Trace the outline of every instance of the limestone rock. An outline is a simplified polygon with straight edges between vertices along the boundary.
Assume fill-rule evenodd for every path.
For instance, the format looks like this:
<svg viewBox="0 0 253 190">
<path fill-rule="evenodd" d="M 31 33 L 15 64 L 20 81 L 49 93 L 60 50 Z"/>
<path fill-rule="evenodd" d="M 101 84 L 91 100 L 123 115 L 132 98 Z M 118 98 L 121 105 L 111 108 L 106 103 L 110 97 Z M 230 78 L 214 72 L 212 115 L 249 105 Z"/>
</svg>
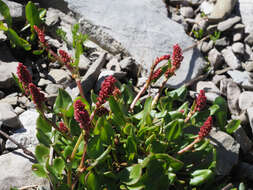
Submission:
<svg viewBox="0 0 253 190">
<path fill-rule="evenodd" d="M 248 33 L 253 33 L 253 5 L 251 0 L 238 0 L 239 4 L 239 8 L 241 17 L 242 17 L 242 21 L 245 25 L 246 26 L 245 28 L 245 32 Z"/>
<path fill-rule="evenodd" d="M 238 100 L 241 93 L 241 91 L 237 84 L 235 82 L 231 81 L 229 83 L 228 81 L 227 88 L 227 99 L 228 107 L 231 113 L 235 115 L 237 115 L 241 112 L 240 111 L 238 104 Z"/>
<path fill-rule="evenodd" d="M 240 62 L 234 54 L 231 47 L 227 47 L 226 49 L 222 50 L 222 52 L 221 52 L 225 60 L 225 61 L 231 68 L 236 69 L 240 68 L 241 66 Z"/>
<path fill-rule="evenodd" d="M 244 93 L 243 91 L 239 97 L 239 106 L 241 110 L 245 110 L 253 106 L 253 92 L 249 91 L 244 91 Z"/>
<path fill-rule="evenodd" d="M 13 129 L 20 127 L 20 122 L 17 115 L 14 111 L 11 105 L 7 103 L 0 103 L 0 122 L 1 122 L 5 125 L 11 128 L 15 128 Z"/>
<path fill-rule="evenodd" d="M 240 21 L 241 19 L 241 17 L 237 16 L 227 19 L 226 20 L 219 23 L 218 24 L 217 29 L 222 32 L 223 32 L 229 29 L 234 25 Z"/>
</svg>

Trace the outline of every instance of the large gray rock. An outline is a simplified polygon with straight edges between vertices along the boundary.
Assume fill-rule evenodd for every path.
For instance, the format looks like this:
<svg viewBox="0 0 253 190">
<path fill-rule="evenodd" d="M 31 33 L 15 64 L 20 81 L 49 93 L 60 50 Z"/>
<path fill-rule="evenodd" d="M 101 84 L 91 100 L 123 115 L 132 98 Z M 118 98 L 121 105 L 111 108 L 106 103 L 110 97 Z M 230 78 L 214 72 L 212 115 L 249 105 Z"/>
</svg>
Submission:
<svg viewBox="0 0 253 190">
<path fill-rule="evenodd" d="M 18 62 L 14 59 L 6 46 L 1 46 L 0 49 L 1 54 L 0 55 L 0 88 L 8 89 L 9 88 L 14 84 L 14 80 L 12 78 L 12 73 L 16 74 L 17 70 Z"/>
<path fill-rule="evenodd" d="M 225 21 L 220 22 L 217 27 L 218 30 L 222 32 L 227 30 L 231 28 L 234 24 L 238 23 L 241 19 L 241 17 L 237 16 L 230 18 L 225 20 Z"/>
<path fill-rule="evenodd" d="M 253 33 L 253 5 L 252 0 L 238 0 L 239 4 L 240 13 L 242 20 L 242 21 L 245 25 L 245 32 L 248 33 Z"/>
<path fill-rule="evenodd" d="M 213 144 L 216 149 L 217 163 L 216 164 L 216 173 L 219 175 L 228 175 L 233 167 L 238 163 L 240 145 L 235 141 L 233 137 L 224 132 L 213 129 L 210 133 L 210 140 L 211 144 Z"/>
<path fill-rule="evenodd" d="M 237 58 L 233 52 L 231 47 L 230 46 L 228 47 L 227 48 L 222 50 L 222 52 L 221 52 L 224 58 L 226 63 L 227 63 L 227 65 L 234 69 L 237 69 L 241 67 L 240 61 Z"/>
<path fill-rule="evenodd" d="M 1 122 L 5 125 L 9 127 L 14 128 L 14 129 L 19 127 L 20 126 L 20 122 L 19 122 L 17 114 L 15 113 L 11 105 L 7 103 L 0 103 L 0 122 Z"/>
<path fill-rule="evenodd" d="M 24 112 L 19 116 L 19 119 L 23 127 L 15 131 L 15 132 L 11 137 L 23 146 L 28 147 L 32 145 L 36 145 L 38 142 L 37 138 L 36 137 L 36 122 L 39 115 L 39 113 L 35 110 L 28 110 Z M 14 143 L 9 140 L 7 140 L 6 143 L 6 148 L 9 149 L 14 149 L 18 147 L 14 144 Z"/>
<path fill-rule="evenodd" d="M 192 39 L 186 35 L 182 26 L 167 18 L 165 5 L 162 0 L 144 0 L 140 1 L 132 0 L 120 1 L 102 0 L 64 0 L 68 3 L 68 7 L 74 12 L 79 13 L 82 31 L 88 34 L 90 38 L 99 43 L 105 49 L 114 54 L 123 53 L 132 55 L 136 59 L 138 63 L 142 65 L 144 69 L 149 70 L 153 60 L 157 57 L 168 53 L 172 53 L 172 46 L 177 43 L 184 49 L 193 45 L 194 43 Z M 177 74 L 169 80 L 168 84 L 174 87 L 178 86 L 200 74 L 202 70 L 205 66 L 204 61 L 200 55 L 199 51 L 195 48 L 188 51 L 184 52 L 184 60 Z"/>
<path fill-rule="evenodd" d="M 3 155 L 0 156 L 0 169 L 1 173 L 0 178 L 0 189 L 3 190 L 10 190 L 11 187 L 22 187 L 34 185 L 42 186 L 47 190 L 49 190 L 49 182 L 44 178 L 40 178 L 35 176 L 32 171 L 32 167 L 34 160 L 24 155 L 23 151 L 19 150 Z"/>
<path fill-rule="evenodd" d="M 245 110 L 253 106 L 253 92 L 251 91 L 244 91 L 244 93 L 243 91 L 239 97 L 239 106 L 241 110 Z"/>
<path fill-rule="evenodd" d="M 227 97 L 228 107 L 231 113 L 235 115 L 237 115 L 241 112 L 240 111 L 238 104 L 238 101 L 241 91 L 239 87 L 235 82 L 231 81 L 229 81 L 227 85 Z"/>
<path fill-rule="evenodd" d="M 249 138 L 241 125 L 240 125 L 234 133 L 235 138 L 238 143 L 239 143 L 241 148 L 244 153 L 246 153 L 252 148 L 253 144 L 253 143 Z"/>
<path fill-rule="evenodd" d="M 251 77 L 249 72 L 236 70 L 234 70 L 226 72 L 230 75 L 234 82 L 235 82 L 242 87 L 246 89 L 253 90 L 253 85 L 251 81 Z"/>
</svg>

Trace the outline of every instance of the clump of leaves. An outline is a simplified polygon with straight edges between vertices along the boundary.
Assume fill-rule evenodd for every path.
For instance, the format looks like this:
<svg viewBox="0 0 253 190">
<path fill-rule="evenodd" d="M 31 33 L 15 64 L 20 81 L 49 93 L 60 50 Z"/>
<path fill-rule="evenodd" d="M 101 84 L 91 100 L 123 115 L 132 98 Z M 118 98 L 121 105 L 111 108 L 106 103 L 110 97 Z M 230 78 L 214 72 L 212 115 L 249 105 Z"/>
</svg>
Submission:
<svg viewBox="0 0 253 190">
<path fill-rule="evenodd" d="M 199 40 L 203 38 L 204 33 L 203 29 L 199 29 L 197 30 L 193 30 L 194 37 L 198 39 Z"/>
<path fill-rule="evenodd" d="M 213 35 L 210 35 L 210 39 L 215 42 L 220 38 L 221 32 L 216 30 Z"/>
</svg>

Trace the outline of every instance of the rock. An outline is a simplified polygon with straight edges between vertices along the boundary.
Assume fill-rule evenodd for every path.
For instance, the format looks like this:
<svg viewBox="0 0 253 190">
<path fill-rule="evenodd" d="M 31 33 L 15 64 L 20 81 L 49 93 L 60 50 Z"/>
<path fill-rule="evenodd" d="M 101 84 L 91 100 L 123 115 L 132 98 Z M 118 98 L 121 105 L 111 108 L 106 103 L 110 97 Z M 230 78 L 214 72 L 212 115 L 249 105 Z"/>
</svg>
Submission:
<svg viewBox="0 0 253 190">
<path fill-rule="evenodd" d="M 0 99 L 4 97 L 5 95 L 5 93 L 4 92 L 0 90 Z"/>
<path fill-rule="evenodd" d="M 216 75 L 212 78 L 212 81 L 217 87 L 222 79 L 226 79 L 226 76 L 224 75 Z M 221 89 L 220 91 L 222 92 Z"/>
<path fill-rule="evenodd" d="M 186 18 L 190 18 L 194 17 L 194 11 L 192 7 L 181 7 L 180 10 L 181 15 Z"/>
<path fill-rule="evenodd" d="M 225 30 L 231 29 L 232 26 L 239 22 L 240 22 L 241 18 L 242 17 L 237 16 L 233 16 L 235 17 L 232 17 L 228 19 L 227 19 L 224 21 L 218 23 L 217 29 L 222 32 L 227 31 Z"/>
<path fill-rule="evenodd" d="M 218 47 L 225 47 L 229 45 L 229 42 L 227 38 L 225 37 L 218 39 L 215 41 L 215 46 Z"/>
<path fill-rule="evenodd" d="M 7 38 L 7 37 L 4 32 L 5 31 L 0 31 L 0 42 L 2 42 L 6 40 Z"/>
<path fill-rule="evenodd" d="M 250 76 L 249 72 L 243 71 L 234 70 L 230 71 L 227 71 L 228 74 L 232 77 L 233 81 L 237 83 L 239 85 L 246 89 L 253 90 L 253 86 L 250 81 Z"/>
<path fill-rule="evenodd" d="M 115 78 L 119 80 L 124 78 L 125 77 L 127 73 L 120 71 L 122 72 L 118 72 L 110 70 L 103 70 L 100 74 L 96 83 L 95 90 L 95 92 L 99 92 L 99 91 L 101 87 L 102 82 L 104 81 L 106 77 L 110 76 L 114 76 Z"/>
<path fill-rule="evenodd" d="M 113 57 L 106 65 L 106 67 L 108 70 L 117 71 L 115 72 L 120 72 L 121 69 L 118 61 L 118 58 Z"/>
<path fill-rule="evenodd" d="M 46 25 L 51 26 L 53 26 L 57 24 L 60 20 L 59 16 L 61 12 L 59 10 L 49 7 L 47 10 L 46 15 L 46 19 L 45 21 Z"/>
<path fill-rule="evenodd" d="M 234 69 L 237 69 L 241 67 L 240 61 L 237 58 L 234 54 L 231 47 L 227 47 L 227 48 L 222 50 L 222 52 L 221 52 L 224 58 L 226 63 L 227 63 L 227 65 Z"/>
<path fill-rule="evenodd" d="M 11 105 L 7 103 L 0 103 L 0 121 L 5 125 L 11 128 L 19 128 L 20 126 L 20 122 L 17 115 L 14 111 Z"/>
<path fill-rule="evenodd" d="M 248 33 L 252 33 L 253 31 L 253 19 L 252 15 L 253 11 L 253 5 L 251 0 L 238 0 L 239 4 L 239 8 L 241 19 L 242 17 L 242 22 L 244 23 L 246 27 L 245 28 L 245 32 Z"/>
<path fill-rule="evenodd" d="M 232 81 L 232 79 L 229 79 L 225 78 L 221 80 L 220 83 L 220 91 L 223 95 L 227 96 L 227 87 L 228 83 Z"/>
<path fill-rule="evenodd" d="M 246 179 L 253 180 L 253 165 L 250 164 L 245 162 L 240 162 L 236 168 L 236 172 L 238 177 L 241 179 Z"/>
<path fill-rule="evenodd" d="M 244 44 L 239 42 L 237 42 L 233 44 L 232 47 L 233 52 L 238 54 L 243 55 L 245 51 L 244 46 Z"/>
<path fill-rule="evenodd" d="M 17 115 L 19 115 L 25 111 L 25 110 L 20 107 L 16 107 L 15 110 L 14 110 Z"/>
<path fill-rule="evenodd" d="M 221 65 L 224 60 L 223 56 L 221 54 L 218 50 L 214 48 L 214 49 L 211 50 L 208 54 L 208 60 L 209 60 L 211 64 L 215 69 L 221 66 Z"/>
<path fill-rule="evenodd" d="M 245 70 L 249 72 L 252 72 L 253 70 L 253 61 L 248 61 L 246 62 L 242 65 Z"/>
<path fill-rule="evenodd" d="M 139 87 L 143 87 L 146 82 L 148 79 L 147 77 L 138 77 L 137 85 L 135 86 Z"/>
<path fill-rule="evenodd" d="M 212 102 L 214 102 L 217 97 L 221 94 L 219 90 L 216 85 L 212 82 L 206 81 L 199 81 L 196 88 L 197 92 L 198 92 L 203 89 L 205 92 L 205 96 L 206 94 L 207 101 Z"/>
<path fill-rule="evenodd" d="M 240 115 L 232 115 L 231 118 L 234 119 L 240 120 L 242 125 L 246 125 L 249 124 L 249 120 L 247 115 L 247 111 L 245 110 L 246 111 L 242 111 Z"/>
<path fill-rule="evenodd" d="M 244 42 L 251 46 L 253 45 L 253 32 L 249 34 L 244 40 Z"/>
<path fill-rule="evenodd" d="M 203 18 L 201 14 L 200 13 L 196 15 L 198 16 L 195 17 L 195 23 L 198 23 L 197 28 L 198 26 L 198 30 L 199 29 L 205 30 L 208 24 L 208 23 L 207 19 Z"/>
<path fill-rule="evenodd" d="M 240 111 L 238 104 L 238 100 L 241 93 L 241 91 L 237 84 L 235 82 L 231 81 L 229 83 L 228 81 L 227 88 L 227 100 L 229 111 L 230 109 L 231 114 L 236 115 L 237 115 L 241 112 Z"/>
<path fill-rule="evenodd" d="M 1 46 L 0 48 L 0 52 L 2 52 L 0 55 L 0 88 L 7 89 L 11 88 L 15 83 L 12 77 L 12 73 L 15 73 L 16 75 L 17 70 L 18 62 L 14 59 L 6 46 Z"/>
<path fill-rule="evenodd" d="M 253 145 L 252 141 L 251 141 L 242 127 L 243 126 L 239 126 L 235 132 L 234 133 L 235 140 L 240 144 L 240 146 L 244 153 L 246 153 L 251 149 Z"/>
<path fill-rule="evenodd" d="M 215 5 L 214 5 L 212 13 L 208 17 L 209 20 L 212 21 L 218 21 L 222 20 L 226 17 L 230 15 L 231 11 L 233 10 L 235 5 L 237 1 L 238 0 L 219 0 L 217 1 L 216 1 Z"/>
<path fill-rule="evenodd" d="M 124 71 L 132 72 L 137 73 L 137 70 L 133 70 L 134 68 L 137 69 L 135 60 L 131 57 L 127 57 L 125 58 L 119 62 L 120 68 Z"/>
<path fill-rule="evenodd" d="M 245 29 L 245 25 L 240 23 L 238 23 L 233 26 L 233 30 L 244 30 Z"/>
<path fill-rule="evenodd" d="M 245 110 L 253 106 L 253 92 L 249 91 L 245 91 L 241 93 L 239 97 L 239 106 L 241 110 Z"/>
<path fill-rule="evenodd" d="M 79 71 L 81 76 L 83 76 L 87 70 L 88 70 L 91 63 L 91 61 L 86 57 L 82 54 L 80 57 L 79 66 L 78 64 L 79 68 Z"/>
<path fill-rule="evenodd" d="M 58 90 L 59 88 L 63 88 L 63 86 L 59 84 L 48 84 L 45 89 L 46 90 L 44 91 L 50 95 L 55 94 L 53 95 L 57 95 L 58 94 Z"/>
<path fill-rule="evenodd" d="M 1 103 L 7 103 L 13 106 L 17 105 L 18 99 L 17 93 L 12 93 L 14 94 L 11 94 L 7 96 L 6 97 L 1 99 L 0 102 Z"/>
<path fill-rule="evenodd" d="M 247 109 L 247 113 L 249 120 L 251 128 L 252 134 L 253 132 L 253 107 L 251 107 Z"/>
<path fill-rule="evenodd" d="M 204 13 L 206 14 L 204 15 L 208 15 L 212 13 L 214 6 L 214 4 L 209 1 L 203 1 L 200 6 L 200 10 Z"/>
<path fill-rule="evenodd" d="M 249 57 L 249 61 L 253 61 L 253 51 L 252 51 L 250 46 L 247 44 L 245 44 L 245 51 L 246 53 Z"/>
<path fill-rule="evenodd" d="M 213 41 L 211 39 L 208 43 L 206 42 L 201 43 L 201 51 L 204 53 L 206 53 L 212 49 L 213 45 Z"/>
<path fill-rule="evenodd" d="M 13 135 L 11 137 L 19 143 L 24 146 L 27 147 L 38 144 L 38 141 L 36 137 L 36 122 L 39 115 L 39 113 L 35 110 L 28 110 L 19 115 L 19 119 L 23 127 L 15 131 Z M 14 143 L 9 140 L 7 140 L 6 143 L 6 149 L 14 149 L 18 147 L 14 144 Z"/>
<path fill-rule="evenodd" d="M 44 186 L 45 190 L 49 190 L 50 188 L 48 180 L 44 178 L 40 178 L 36 176 L 35 175 L 32 171 L 32 165 L 34 164 L 35 160 L 34 160 L 23 153 L 23 151 L 19 149 L 19 150 L 8 153 L 0 156 L 0 171 L 4 171 L 5 172 L 1 172 L 0 179 L 0 189 L 3 190 L 10 190 L 11 187 L 20 187 L 29 186 L 33 185 Z M 33 148 L 28 150 L 33 151 Z"/>
<path fill-rule="evenodd" d="M 10 16 L 11 16 L 13 20 L 18 21 L 24 21 L 25 19 L 25 11 L 23 5 L 19 3 L 13 1 L 7 0 L 3 0 L 4 4 L 5 2 L 9 8 L 10 12 Z M 3 20 L 4 19 L 2 15 L 0 15 L 0 20 Z"/>
<path fill-rule="evenodd" d="M 61 69 L 51 69 L 48 75 L 53 79 L 55 83 L 59 84 L 66 85 L 70 82 L 71 79 L 68 73 L 68 72 L 65 71 Z"/>
<path fill-rule="evenodd" d="M 236 33 L 234 34 L 233 35 L 233 42 L 238 42 L 238 41 L 242 40 L 242 33 Z"/>
<path fill-rule="evenodd" d="M 172 46 L 177 43 L 184 49 L 193 45 L 194 43 L 191 38 L 186 35 L 182 26 L 167 18 L 166 13 L 167 10 L 165 4 L 161 1 L 152 0 L 140 1 L 133 0 L 123 1 L 117 1 L 105 0 L 101 2 L 100 0 L 86 0 L 85 2 L 80 0 L 65 0 L 68 4 L 69 9 L 80 15 L 80 27 L 82 32 L 88 34 L 90 39 L 97 42 L 103 48 L 113 54 L 123 53 L 126 55 L 132 55 L 138 64 L 142 65 L 145 70 L 150 70 L 152 62 L 156 57 L 172 52 Z M 177 87 L 189 80 L 194 78 L 199 75 L 205 66 L 203 59 L 200 55 L 200 52 L 195 48 L 194 48 L 184 53 L 184 60 L 180 68 L 172 78 L 168 82 L 168 86 Z"/>
<path fill-rule="evenodd" d="M 102 53 L 97 60 L 93 63 L 92 63 L 90 67 L 84 76 L 81 80 L 82 85 L 86 92 L 89 92 L 94 86 L 95 85 L 98 78 L 101 72 L 101 70 L 104 66 L 106 62 L 106 53 Z"/>
<path fill-rule="evenodd" d="M 43 87 L 47 85 L 53 83 L 51 81 L 43 78 L 41 78 L 38 83 L 39 88 L 40 87 Z"/>
<path fill-rule="evenodd" d="M 240 145 L 235 141 L 233 137 L 232 137 L 226 133 L 215 129 L 212 129 L 209 135 L 210 135 L 210 143 L 213 144 L 216 149 L 216 171 L 217 175 L 221 175 L 224 176 L 229 174 L 231 170 L 238 162 Z"/>
</svg>

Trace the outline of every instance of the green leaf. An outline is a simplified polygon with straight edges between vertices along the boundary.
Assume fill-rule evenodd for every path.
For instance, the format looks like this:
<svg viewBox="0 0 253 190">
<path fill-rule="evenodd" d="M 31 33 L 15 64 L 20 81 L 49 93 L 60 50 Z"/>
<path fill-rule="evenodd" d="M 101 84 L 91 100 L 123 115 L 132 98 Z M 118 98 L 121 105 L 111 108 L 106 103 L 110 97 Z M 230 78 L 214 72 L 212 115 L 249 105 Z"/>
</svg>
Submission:
<svg viewBox="0 0 253 190">
<path fill-rule="evenodd" d="M 70 131 L 72 136 L 79 136 L 81 133 L 81 129 L 78 122 L 73 118 L 71 119 L 70 119 L 69 123 Z"/>
<path fill-rule="evenodd" d="M 37 145 L 35 151 L 35 155 L 38 161 L 41 162 L 45 162 L 45 161 L 49 156 L 49 152 L 50 152 L 49 148 L 41 144 L 39 145 Z"/>
<path fill-rule="evenodd" d="M 56 113 L 65 112 L 66 112 L 68 108 L 72 103 L 72 99 L 70 95 L 63 89 L 59 89 L 57 98 L 56 99 L 54 106 L 54 110 Z"/>
<path fill-rule="evenodd" d="M 100 190 L 100 184 L 99 175 L 98 177 L 95 173 L 91 172 L 88 174 L 88 175 L 86 183 L 88 188 L 88 190 Z"/>
<path fill-rule="evenodd" d="M 153 158 L 154 156 L 154 158 L 164 160 L 169 163 L 170 167 L 172 167 L 175 171 L 179 171 L 184 165 L 185 164 L 181 161 L 167 154 L 161 153 L 157 153 L 159 154 L 154 154 Z"/>
<path fill-rule="evenodd" d="M 133 185 L 137 183 L 140 179 L 142 175 L 142 165 L 140 164 L 135 164 L 135 165 L 125 168 L 120 172 L 119 176 L 121 181 L 127 185 Z"/>
<path fill-rule="evenodd" d="M 96 135 L 100 135 L 100 138 L 102 142 L 107 144 L 111 144 L 112 138 L 114 136 L 114 132 L 111 125 L 105 118 L 106 117 L 100 117 L 98 121 L 95 129 L 94 130 L 94 134 Z"/>
<path fill-rule="evenodd" d="M 13 29 L 9 28 L 7 32 L 6 30 L 6 33 L 8 37 L 8 39 L 16 45 L 16 46 L 21 47 L 25 49 L 27 51 L 31 50 L 31 45 L 25 40 L 19 37 L 18 35 Z"/>
<path fill-rule="evenodd" d="M 129 156 L 129 160 L 133 160 L 134 158 L 134 156 L 137 152 L 137 144 L 133 136 L 129 136 L 127 137 L 126 146 L 127 151 L 130 155 Z"/>
<path fill-rule="evenodd" d="M 50 137 L 49 135 L 50 131 L 51 133 L 52 127 L 42 116 L 43 115 L 39 115 L 39 117 L 37 119 L 36 124 L 36 128 L 41 130 L 43 132 L 48 134 L 48 137 Z"/>
<path fill-rule="evenodd" d="M 98 95 L 95 94 L 93 89 L 92 91 L 91 89 L 91 97 L 92 103 L 96 104 Z"/>
<path fill-rule="evenodd" d="M 32 32 L 35 29 L 33 28 L 35 24 L 37 26 L 39 27 L 41 24 L 40 13 L 35 5 L 30 1 L 29 1 L 26 6 L 25 8 L 26 18 L 29 23 L 31 27 Z"/>
<path fill-rule="evenodd" d="M 23 87 L 21 82 L 19 80 L 17 76 L 13 73 L 12 72 L 12 77 L 16 84 L 18 86 L 22 93 L 25 93 L 25 91 Z"/>
<path fill-rule="evenodd" d="M 244 183 L 242 181 L 239 185 L 239 189 L 237 190 L 246 190 L 246 187 Z"/>
<path fill-rule="evenodd" d="M 214 115 L 219 109 L 220 108 L 219 105 L 215 104 L 213 105 L 209 108 L 210 112 L 210 115 Z"/>
<path fill-rule="evenodd" d="M 174 120 L 169 123 L 164 127 L 165 131 L 165 134 L 168 140 L 169 141 L 177 139 L 181 134 L 182 132 L 182 128 L 184 123 L 182 119 L 176 119 L 178 120 Z"/>
<path fill-rule="evenodd" d="M 88 143 L 88 145 L 87 154 L 89 158 L 95 159 L 102 154 L 104 150 L 102 145 L 101 140 L 99 136 L 95 136 L 91 138 L 90 139 Z"/>
<path fill-rule="evenodd" d="M 214 172 L 213 174 L 212 170 L 206 169 L 200 169 L 202 170 L 197 170 L 195 171 L 191 174 L 192 178 L 190 180 L 190 185 L 193 186 L 198 186 L 202 184 L 207 182 L 214 177 Z"/>
<path fill-rule="evenodd" d="M 87 169 L 87 171 L 88 171 L 97 166 L 97 165 L 103 163 L 101 162 L 105 162 L 104 161 L 107 157 L 111 151 L 112 147 L 110 146 L 112 145 L 108 146 L 106 150 L 91 164 Z"/>
<path fill-rule="evenodd" d="M 151 124 L 152 122 L 150 114 L 152 109 L 152 97 L 148 97 L 145 102 L 143 111 L 143 115 L 142 122 L 145 124 Z"/>
<path fill-rule="evenodd" d="M 32 167 L 32 171 L 39 177 L 47 178 L 47 174 L 44 168 L 41 164 L 33 164 Z"/>
<path fill-rule="evenodd" d="M 2 14 L 4 18 L 6 23 L 7 23 L 8 27 L 11 27 L 12 25 L 12 19 L 10 14 L 9 7 L 1 0 L 0 1 L 0 10 L 1 16 Z"/>
<path fill-rule="evenodd" d="M 109 99 L 109 103 L 111 110 L 115 116 L 114 119 L 118 122 L 116 123 L 120 126 L 124 126 L 126 123 L 126 121 L 123 113 L 117 101 L 111 96 Z"/>
<path fill-rule="evenodd" d="M 63 154 L 65 158 L 67 158 L 71 156 L 73 149 L 73 147 L 69 145 L 64 148 L 64 153 Z"/>
<path fill-rule="evenodd" d="M 48 147 L 50 147 L 50 146 L 52 143 L 52 141 L 51 141 L 49 136 L 44 132 L 41 130 L 43 129 L 37 128 L 37 131 L 36 136 L 39 142 L 44 145 Z"/>
<path fill-rule="evenodd" d="M 227 133 L 232 134 L 240 125 L 241 121 L 239 120 L 233 120 L 229 122 L 225 127 Z"/>
<path fill-rule="evenodd" d="M 41 55 L 44 51 L 44 49 L 40 49 L 42 50 L 33 50 L 32 54 L 33 53 L 35 55 Z"/>
<path fill-rule="evenodd" d="M 1 20 L 0 22 L 0 30 L 4 31 L 4 32 L 8 31 L 8 26 L 7 28 Z"/>
<path fill-rule="evenodd" d="M 54 159 L 53 163 L 53 167 L 58 174 L 62 174 L 63 171 L 65 167 L 65 163 L 61 158 L 58 158 Z"/>
<path fill-rule="evenodd" d="M 220 96 L 216 98 L 214 102 L 214 104 L 217 104 L 218 105 L 220 109 L 217 112 L 216 110 L 215 116 L 217 121 L 218 121 L 219 126 L 223 131 L 227 121 L 227 112 L 228 112 L 226 100 Z"/>
<path fill-rule="evenodd" d="M 185 86 L 183 86 L 175 90 L 168 92 L 166 92 L 166 95 L 170 97 L 174 100 L 178 100 L 182 101 L 185 100 L 187 94 L 187 90 Z"/>
</svg>

